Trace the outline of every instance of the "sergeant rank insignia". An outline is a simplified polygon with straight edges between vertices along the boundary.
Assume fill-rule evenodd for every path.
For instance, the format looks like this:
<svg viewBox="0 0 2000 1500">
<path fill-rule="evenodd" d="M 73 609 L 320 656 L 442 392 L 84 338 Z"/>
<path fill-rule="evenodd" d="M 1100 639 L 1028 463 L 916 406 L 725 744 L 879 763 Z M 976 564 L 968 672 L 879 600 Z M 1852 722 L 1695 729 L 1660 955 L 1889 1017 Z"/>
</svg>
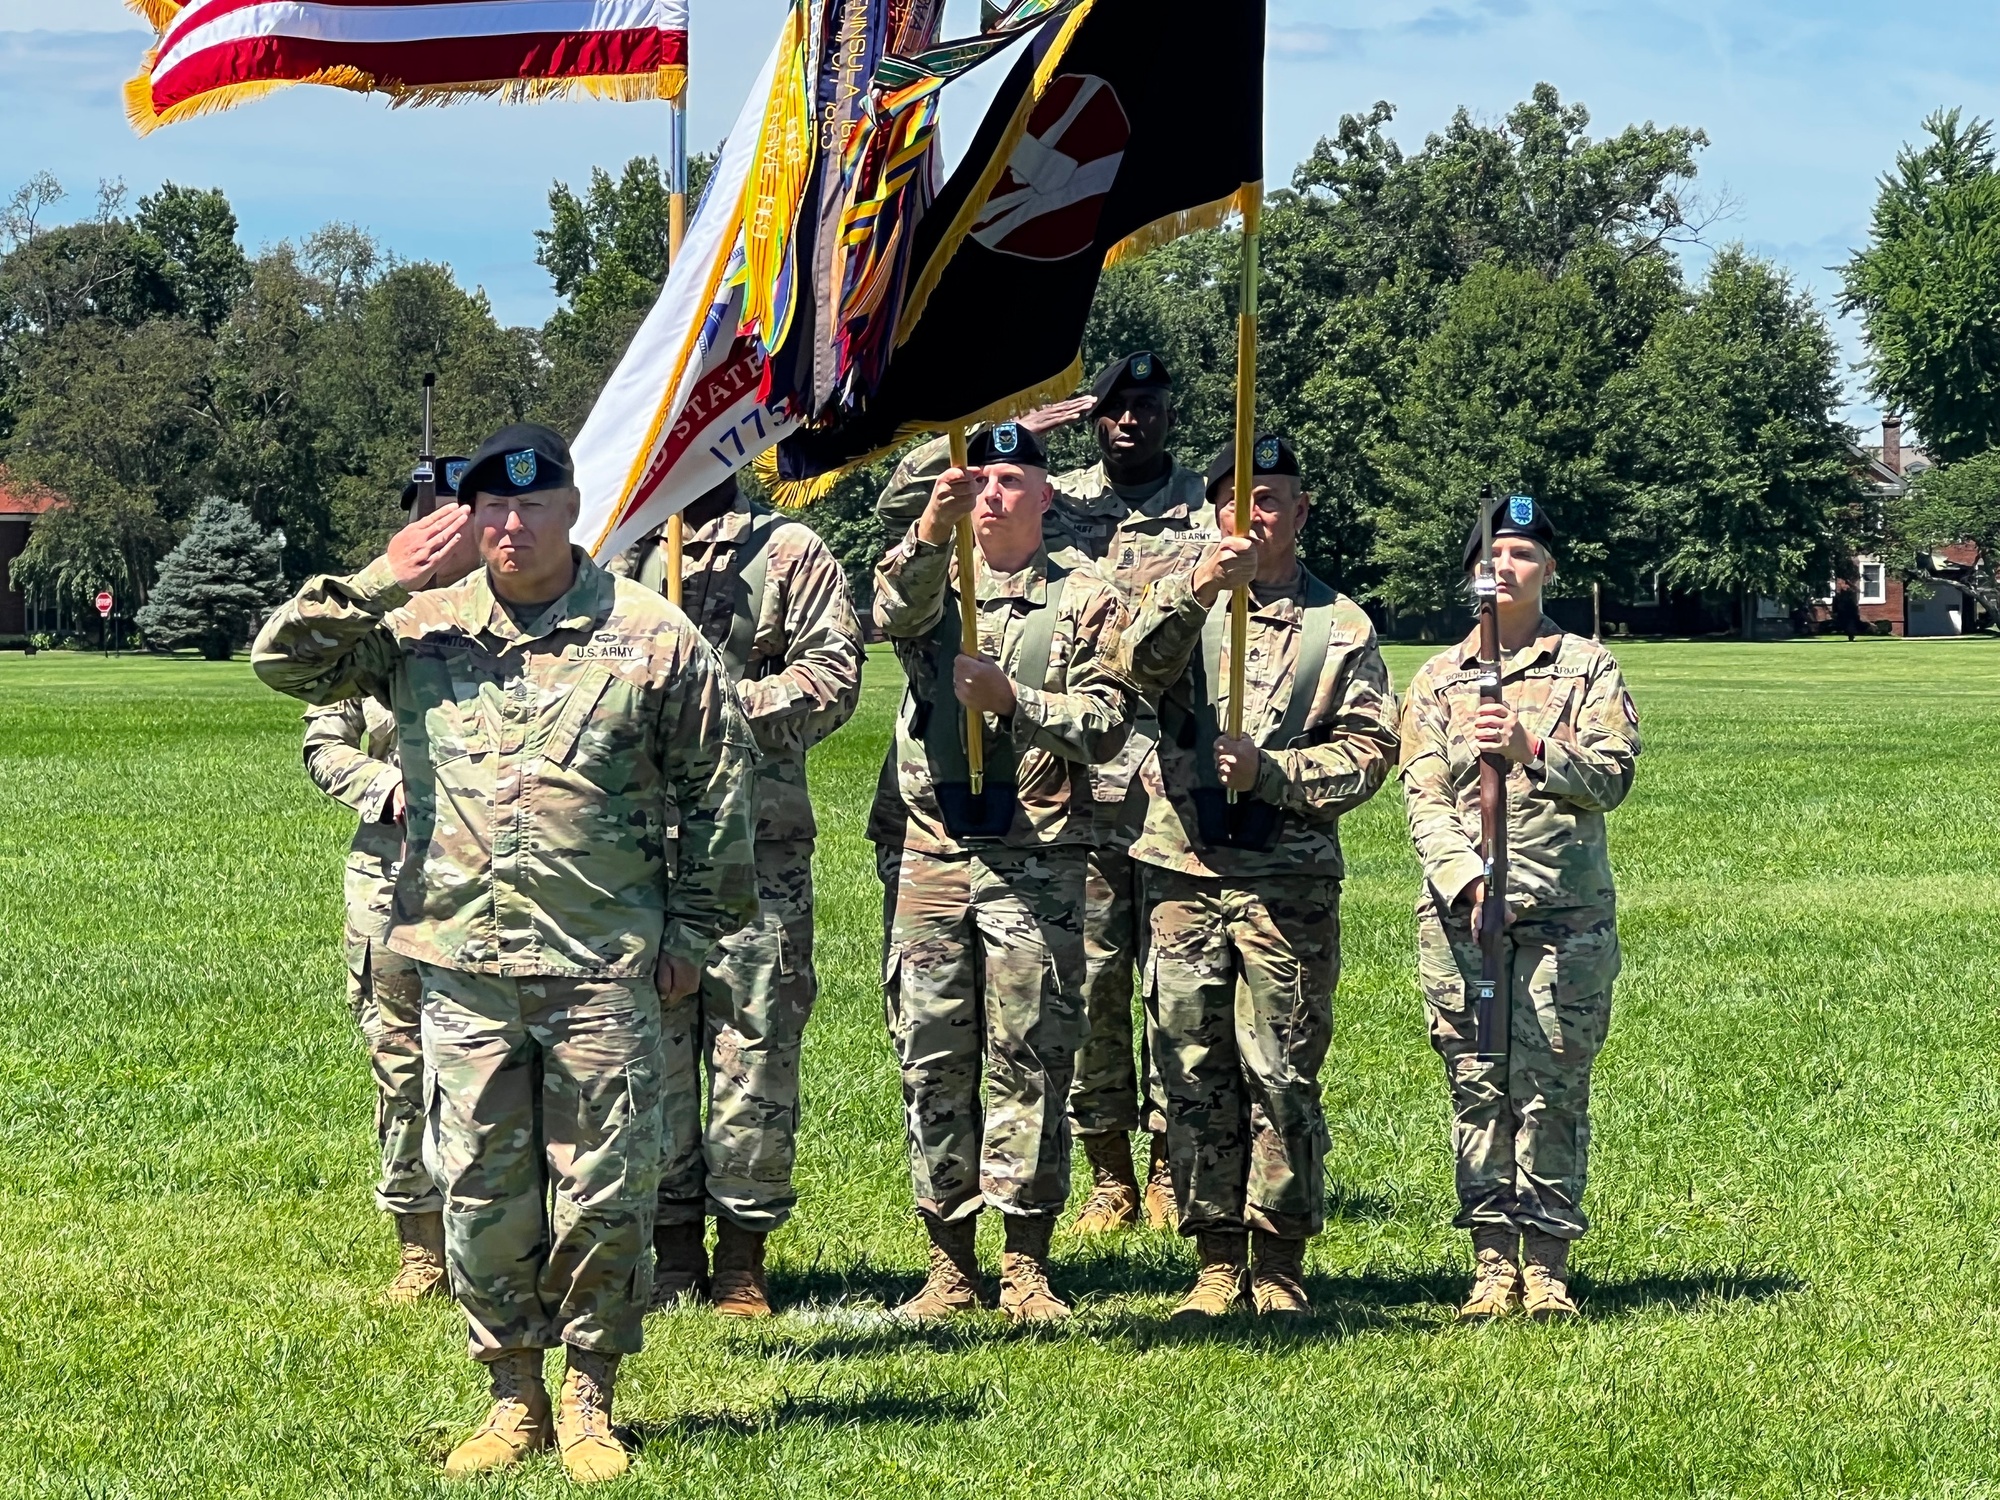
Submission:
<svg viewBox="0 0 2000 1500">
<path fill-rule="evenodd" d="M 534 482 L 538 474 L 538 456 L 534 449 L 527 449 L 505 455 L 505 468 L 509 481 L 518 488 L 524 488 Z"/>
<path fill-rule="evenodd" d="M 1528 526 L 1533 524 L 1535 517 L 1534 502 L 1531 497 L 1516 495 L 1509 500 L 1509 516 L 1512 523 L 1517 526 Z"/>
</svg>

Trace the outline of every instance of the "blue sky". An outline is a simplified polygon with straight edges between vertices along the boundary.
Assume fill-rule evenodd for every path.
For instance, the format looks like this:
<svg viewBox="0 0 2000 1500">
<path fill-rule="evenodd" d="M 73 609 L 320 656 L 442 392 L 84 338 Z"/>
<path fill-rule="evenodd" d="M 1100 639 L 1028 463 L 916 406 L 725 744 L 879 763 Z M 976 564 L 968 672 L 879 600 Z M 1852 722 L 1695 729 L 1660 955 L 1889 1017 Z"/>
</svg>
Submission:
<svg viewBox="0 0 2000 1500">
<path fill-rule="evenodd" d="M 1704 126 L 1714 142 L 1703 159 L 1702 192 L 1737 205 L 1710 239 L 1737 239 L 1786 266 L 1828 302 L 1837 265 L 1863 237 L 1877 177 L 1931 109 L 1957 103 L 1985 116 L 2000 114 L 2000 15 L 1965 0 L 1915 0 L 1894 10 L 1842 0 L 1688 0 L 1377 0 L 1366 6 L 1322 0 L 1272 0 L 1269 141 L 1275 179 L 1346 113 L 1385 98 L 1398 106 L 1397 136 L 1413 148 L 1462 104 L 1490 119 L 1545 79 L 1589 106 L 1602 133 L 1642 120 Z M 539 323 L 553 303 L 531 234 L 545 220 L 548 185 L 664 144 L 664 106 L 582 102 L 524 108 L 487 104 L 392 112 L 379 101 L 322 89 L 296 89 L 239 110 L 135 138 L 123 118 L 119 87 L 135 69 L 150 36 L 117 0 L 0 0 L 0 194 L 44 168 L 70 187 L 69 214 L 87 211 L 98 179 L 121 178 L 135 197 L 166 179 L 228 191 L 252 247 L 303 234 L 333 218 L 362 225 L 403 256 L 448 261 L 463 280 L 485 286 L 503 320 Z M 711 144 L 723 135 L 775 30 L 783 0 L 694 0 L 693 140 Z M 947 141 L 963 141 L 982 101 L 971 96 L 946 115 Z M 1198 42 L 1185 78 L 1161 81 L 1199 103 Z M 970 29 L 978 0 L 951 0 L 951 29 Z M 1873 408 L 1857 403 L 1849 420 L 1871 424 Z"/>
</svg>

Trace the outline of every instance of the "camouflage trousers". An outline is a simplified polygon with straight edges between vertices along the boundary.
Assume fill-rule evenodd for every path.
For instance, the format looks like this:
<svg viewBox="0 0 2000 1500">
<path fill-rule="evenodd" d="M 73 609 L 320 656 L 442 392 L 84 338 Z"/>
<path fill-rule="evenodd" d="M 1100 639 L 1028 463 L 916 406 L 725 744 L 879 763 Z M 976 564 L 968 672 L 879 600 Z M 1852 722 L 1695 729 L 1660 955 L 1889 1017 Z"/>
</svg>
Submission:
<svg viewBox="0 0 2000 1500">
<path fill-rule="evenodd" d="M 1150 1134 L 1164 1131 L 1164 1113 L 1143 1030 L 1139 1034 L 1135 1067 L 1134 986 L 1140 931 L 1139 868 L 1123 848 L 1090 848 L 1085 855 L 1084 936 L 1085 955 L 1084 996 L 1087 1036 L 1079 1051 L 1068 1105 L 1073 1131 L 1081 1137 L 1130 1133 L 1142 1128 L 1139 1074 L 1147 1078 L 1142 1123 Z"/>
<path fill-rule="evenodd" d="M 992 848 L 955 858 L 878 846 L 878 869 L 885 887 L 885 999 L 888 1026 L 901 1066 L 912 1179 L 919 1211 L 943 1220 L 968 1219 L 986 1205 L 1016 1216 L 1054 1218 L 1068 1196 L 1070 1137 L 1065 1108 L 1083 1028 L 1082 850 L 1065 846 L 1033 849 Z"/>
<path fill-rule="evenodd" d="M 1511 1052 L 1506 1060 L 1492 1063 L 1477 1055 L 1470 994 L 1481 971 L 1481 955 L 1467 917 L 1445 917 L 1427 903 L 1419 909 L 1419 964 L 1433 1046 L 1445 1063 L 1454 1116 L 1452 1136 L 1461 1229 L 1487 1225 L 1536 1230 L 1567 1239 L 1580 1238 L 1589 1228 L 1582 1204 L 1587 1178 L 1590 1072 L 1607 1035 L 1612 988 L 1621 963 L 1613 914 L 1602 910 L 1524 915 L 1507 932 L 1508 971 L 1511 976 Z"/>
<path fill-rule="evenodd" d="M 1311 1237 L 1324 1227 L 1324 1159 L 1329 1145 L 1319 1077 L 1332 1037 L 1332 1001 L 1340 969 L 1339 880 L 1313 876 L 1263 877 L 1254 888 L 1147 866 L 1142 874 L 1145 917 L 1144 992 L 1151 1046 L 1165 1101 L 1167 1146 L 1183 1235 L 1254 1228 L 1286 1238 Z"/>
<path fill-rule="evenodd" d="M 567 1344 L 608 1354 L 637 1353 L 652 1283 L 651 1237 L 660 1166 L 662 1093 L 693 1088 L 692 1051 L 685 1033 L 664 1038 L 658 994 L 649 980 L 508 978 L 419 965 L 424 997 L 424 1043 L 432 1078 L 427 1151 L 444 1196 L 447 1255 L 454 1294 L 468 1316 L 472 1357 L 486 1361 L 506 1352 Z"/>
<path fill-rule="evenodd" d="M 699 1018 L 691 1039 L 707 1071 L 708 1123 L 703 1130 L 699 1092 L 670 1093 L 665 1100 L 666 1161 L 659 1194 L 658 1221 L 689 1224 L 715 1214 L 753 1232 L 770 1233 L 785 1224 L 797 1201 L 792 1181 L 800 1103 L 799 1063 L 803 1037 L 818 992 L 813 960 L 813 841 L 758 842 L 756 853 L 761 913 L 755 922 L 719 943 L 705 970 L 698 998 Z"/>
<path fill-rule="evenodd" d="M 423 1158 L 425 1115 L 425 1067 L 421 1037 L 421 988 L 414 963 L 350 929 L 347 940 L 349 1004 L 368 1049 L 376 1087 L 375 1130 L 380 1163 L 375 1198 L 379 1209 L 397 1216 L 440 1212 L 442 1199 Z"/>
</svg>

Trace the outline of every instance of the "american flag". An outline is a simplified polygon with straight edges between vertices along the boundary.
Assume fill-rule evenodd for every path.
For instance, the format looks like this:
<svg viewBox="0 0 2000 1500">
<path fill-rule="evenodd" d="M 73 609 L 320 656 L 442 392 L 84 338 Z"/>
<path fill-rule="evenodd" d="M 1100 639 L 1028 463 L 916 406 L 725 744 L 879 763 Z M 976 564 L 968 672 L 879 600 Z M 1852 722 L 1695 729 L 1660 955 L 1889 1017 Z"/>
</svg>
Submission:
<svg viewBox="0 0 2000 1500">
<path fill-rule="evenodd" d="M 130 0 L 156 26 L 160 39 L 127 89 L 128 115 L 141 133 L 293 83 L 317 83 L 388 95 L 397 103 L 438 102 L 471 94 L 527 99 L 575 90 L 621 99 L 678 97 L 685 83 L 688 48 L 688 0 L 187 0 Z"/>
</svg>

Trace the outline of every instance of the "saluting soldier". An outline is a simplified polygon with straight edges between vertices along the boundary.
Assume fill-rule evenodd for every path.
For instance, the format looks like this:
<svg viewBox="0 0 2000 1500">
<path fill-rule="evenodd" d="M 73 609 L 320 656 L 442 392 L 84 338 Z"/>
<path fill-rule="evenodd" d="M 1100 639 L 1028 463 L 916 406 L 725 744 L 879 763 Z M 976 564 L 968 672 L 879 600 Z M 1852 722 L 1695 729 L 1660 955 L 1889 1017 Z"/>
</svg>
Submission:
<svg viewBox="0 0 2000 1500">
<path fill-rule="evenodd" d="M 927 1283 L 899 1314 L 919 1320 L 975 1309 L 983 1298 L 974 1248 L 977 1215 L 988 1205 L 1006 1216 L 1000 1305 L 1016 1322 L 1065 1318 L 1070 1311 L 1049 1286 L 1049 1237 L 1068 1194 L 1070 1140 L 1065 1108 L 1082 1027 L 1084 853 L 1094 836 L 1087 767 L 1113 758 L 1128 734 L 1138 694 L 1105 666 L 1104 655 L 1126 617 L 1119 593 L 1087 558 L 1071 552 L 1053 558 L 1043 544 L 1043 518 L 1052 498 L 1044 451 L 1033 433 L 1009 423 L 979 434 L 969 446 L 970 468 L 943 471 L 924 512 L 875 572 L 875 617 L 894 644 L 909 685 L 868 827 L 885 889 L 885 989 L 888 1024 L 900 1059 L 915 1199 L 932 1247 Z M 975 579 L 954 577 L 953 529 L 968 515 L 976 538 Z M 958 588 L 976 590 L 980 652 L 963 654 Z M 979 734 L 987 759 L 983 792 L 971 786 L 967 734 Z"/>
<path fill-rule="evenodd" d="M 806 753 L 851 718 L 857 703 L 865 651 L 848 584 L 838 562 L 815 531 L 743 496 L 732 477 L 685 511 L 681 607 L 722 659 L 759 746 L 756 856 L 761 915 L 717 946 L 704 970 L 692 1032 L 707 1071 L 708 1117 L 704 1132 L 699 1094 L 674 1094 L 667 1099 L 666 1160 L 660 1190 L 654 1306 L 707 1291 L 720 1314 L 755 1318 L 771 1314 L 764 1266 L 766 1238 L 786 1223 L 797 1201 L 792 1181 L 800 1103 L 799 1065 L 803 1034 L 815 1004 L 813 858 L 817 828 L 808 791 Z M 640 541 L 611 569 L 664 594 L 669 552 L 662 532 Z M 713 1215 L 718 1229 L 712 1287 L 704 1244 L 704 1220 Z"/>
<path fill-rule="evenodd" d="M 447 1458 L 449 1475 L 507 1467 L 555 1441 L 572 1478 L 592 1482 L 625 1473 L 630 1459 L 610 1428 L 618 1361 L 641 1348 L 650 1283 L 662 1092 L 694 1088 L 690 1039 L 662 1037 L 662 1010 L 692 994 L 713 944 L 754 917 L 754 741 L 712 648 L 658 595 L 607 573 L 568 541 L 580 505 L 569 450 L 557 433 L 526 424 L 500 431 L 472 457 L 455 504 L 405 527 L 359 575 L 314 578 L 261 631 L 252 662 L 269 686 L 316 703 L 372 695 L 397 714 L 408 836 L 386 945 L 419 966 L 426 1061 L 435 1080 L 429 1153 L 442 1191 L 451 1287 L 468 1317 L 472 1357 L 488 1365 L 494 1402 L 485 1424 Z M 568 1355 L 559 1408 L 551 1412 L 541 1353 L 560 1344 Z M 478 559 L 461 584 L 418 592 Z"/>
<path fill-rule="evenodd" d="M 1504 704 L 1480 701 L 1479 631 L 1427 663 L 1409 686 L 1403 721 L 1403 778 L 1410 829 L 1425 875 L 1419 898 L 1419 968 L 1434 1046 L 1444 1062 L 1453 1105 L 1459 1228 L 1472 1231 L 1476 1279 L 1462 1316 L 1485 1319 L 1521 1309 L 1542 1318 L 1573 1316 L 1577 1309 L 1568 1287 L 1568 1249 L 1589 1227 L 1584 1211 L 1592 1066 L 1604 1042 L 1620 955 L 1605 819 L 1630 792 L 1640 746 L 1638 713 L 1614 659 L 1598 643 L 1563 631 L 1542 613 L 1543 590 L 1556 574 L 1556 531 L 1540 504 L 1526 496 L 1497 501 L 1493 524 Z M 1506 959 L 1512 1018 L 1504 1058 L 1478 1055 L 1471 999 L 1482 965 L 1476 929 L 1485 891 L 1479 800 L 1479 757 L 1490 752 L 1505 756 L 1508 853 Z M 1475 523 L 1463 554 L 1468 574 L 1479 559 L 1482 534 Z"/>
<path fill-rule="evenodd" d="M 1143 804 L 1136 777 L 1158 734 L 1150 705 L 1143 704 L 1127 744 L 1114 762 L 1091 769 L 1091 793 L 1100 836 L 1086 854 L 1085 928 L 1087 1037 L 1080 1051 L 1069 1103 L 1070 1119 L 1092 1168 L 1093 1189 L 1071 1227 L 1079 1236 L 1110 1232 L 1136 1222 L 1141 1196 L 1132 1161 L 1131 1134 L 1143 1126 L 1152 1142 L 1144 1208 L 1154 1228 L 1168 1227 L 1175 1217 L 1164 1139 L 1164 1118 L 1149 1069 L 1141 1114 L 1141 1059 L 1135 1058 L 1133 1003 L 1135 958 L 1139 943 L 1137 873 L 1129 852 Z M 1041 436 L 1079 417 L 1091 423 L 1101 459 L 1096 464 L 1052 477 L 1054 497 L 1044 521 L 1044 539 L 1052 554 L 1069 548 L 1106 564 L 1121 589 L 1134 595 L 1179 555 L 1169 544 L 1194 534 L 1213 540 L 1204 515 L 1205 486 L 1201 475 L 1179 464 L 1169 448 L 1176 425 L 1171 372 L 1165 360 L 1151 351 L 1136 351 L 1111 362 L 1098 374 L 1089 395 L 1044 409 L 1020 421 Z M 937 441 L 913 450 L 899 466 L 877 509 L 886 517 L 906 522 L 920 512 L 949 457 L 946 443 Z"/>
<path fill-rule="evenodd" d="M 403 852 L 404 799 L 394 714 L 372 698 L 356 698 L 306 709 L 303 753 L 307 774 L 321 791 L 358 813 L 360 820 L 344 866 L 345 948 L 349 1003 L 369 1052 L 377 1093 L 375 1124 L 380 1167 L 374 1196 L 379 1208 L 393 1218 L 400 1248 L 400 1265 L 384 1300 L 397 1305 L 449 1294 L 444 1257 L 442 1198 L 422 1155 L 425 1110 L 419 983 L 415 964 L 386 946 L 394 887 Z M 466 460 L 450 457 L 437 463 L 437 495 L 450 501 Z M 413 481 L 401 497 L 406 513 L 417 498 Z"/>
<path fill-rule="evenodd" d="M 1132 857 L 1142 866 L 1143 992 L 1153 1061 L 1165 1096 L 1167 1144 L 1181 1232 L 1198 1240 L 1201 1268 L 1176 1317 L 1217 1317 L 1249 1294 L 1258 1313 L 1290 1315 L 1308 1311 L 1302 1264 L 1307 1241 L 1322 1229 L 1327 1133 L 1319 1075 L 1330 1045 L 1340 954 L 1339 900 L 1344 871 L 1338 820 L 1378 791 L 1398 756 L 1394 698 L 1368 616 L 1301 565 L 1296 545 L 1310 506 L 1290 443 L 1264 434 L 1255 443 L 1251 534 L 1234 535 L 1233 444 L 1210 465 L 1207 485 L 1223 540 L 1198 552 L 1199 562 L 1148 587 L 1119 663 L 1137 681 L 1170 680 L 1159 700 L 1161 741 L 1143 773 L 1149 806 Z M 1227 733 L 1231 590 L 1241 582 L 1251 589 L 1241 737 Z"/>
</svg>

